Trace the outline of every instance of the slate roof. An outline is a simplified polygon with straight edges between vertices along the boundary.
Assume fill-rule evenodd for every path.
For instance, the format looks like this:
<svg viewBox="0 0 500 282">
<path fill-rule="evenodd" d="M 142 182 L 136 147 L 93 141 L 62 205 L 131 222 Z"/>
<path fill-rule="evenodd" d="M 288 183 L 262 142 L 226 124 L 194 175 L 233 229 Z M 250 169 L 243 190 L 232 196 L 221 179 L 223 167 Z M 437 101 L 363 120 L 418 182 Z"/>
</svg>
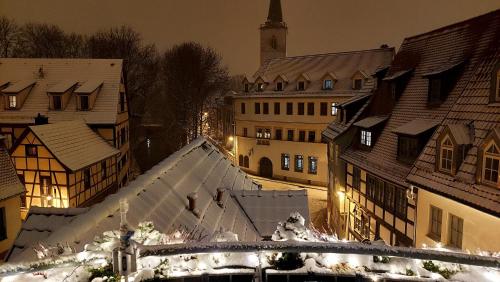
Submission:
<svg viewBox="0 0 500 282">
<path fill-rule="evenodd" d="M 0 99 L 0 123 L 21 124 L 33 124 L 35 116 L 39 113 L 48 117 L 50 122 L 65 121 L 79 119 L 83 119 L 89 124 L 115 124 L 118 111 L 119 95 L 122 71 L 122 59 L 62 59 L 46 58 L 42 59 L 26 58 L 0 58 L 0 81 L 7 81 L 12 85 L 2 91 L 4 92 L 24 81 L 32 81 L 36 82 L 20 110 L 5 110 L 3 99 Z M 67 106 L 63 111 L 49 111 L 49 98 L 46 92 L 54 87 L 58 90 L 60 84 L 69 80 L 78 82 L 78 88 L 92 81 L 99 81 L 103 82 L 95 103 L 92 109 L 88 111 L 77 111 L 76 95 L 72 94 Z M 43 75 L 38 75 L 41 68 Z"/>
<path fill-rule="evenodd" d="M 439 121 L 435 120 L 421 119 L 415 119 L 398 127 L 393 130 L 394 133 L 408 135 L 412 136 L 416 136 L 429 130 L 439 125 Z"/>
<path fill-rule="evenodd" d="M 119 205 L 120 199 L 125 199 L 129 202 L 128 223 L 134 226 L 143 221 L 153 221 L 157 230 L 166 233 L 170 233 L 180 228 L 184 229 L 207 241 L 215 231 L 219 231 L 221 227 L 236 233 L 240 241 L 253 241 L 260 240 L 260 234 L 235 199 L 231 197 L 231 193 L 224 193 L 222 207 L 218 205 L 214 198 L 219 187 L 225 188 L 231 191 L 244 189 L 249 190 L 255 190 L 259 187 L 238 167 L 234 165 L 220 152 L 211 144 L 203 138 L 199 138 L 170 156 L 114 194 L 110 195 L 102 202 L 90 207 L 88 211 L 75 217 L 71 222 L 52 231 L 42 242 L 49 245 L 54 245 L 60 242 L 67 242 L 77 250 L 81 251 L 86 243 L 91 242 L 96 235 L 100 235 L 105 231 L 118 229 L 120 220 Z M 25 250 L 12 255 L 9 260 L 14 262 L 30 260 L 34 259 L 34 253 L 28 247 Z M 199 210 L 199 218 L 187 209 L 187 195 L 196 191 L 198 196 L 196 205 Z"/>
<path fill-rule="evenodd" d="M 25 192 L 25 188 L 20 181 L 7 149 L 2 146 L 2 137 L 0 134 L 0 201 L 20 194 Z"/>
<path fill-rule="evenodd" d="M 244 190 L 232 192 L 232 194 L 255 226 L 259 233 L 263 237 L 269 237 L 274 233 L 279 222 L 287 219 L 292 212 L 298 212 L 304 217 L 307 227 L 310 221 L 309 216 L 308 201 L 307 190 L 303 190 L 275 191 L 265 190 L 258 190 L 248 191 Z"/>
<path fill-rule="evenodd" d="M 15 257 L 24 250 L 34 246 L 39 242 L 43 241 L 58 229 L 72 222 L 77 216 L 86 212 L 89 208 L 45 208 L 33 206 L 30 209 L 26 218 L 23 222 L 20 230 L 6 260 L 8 260 L 11 256 Z"/>
<path fill-rule="evenodd" d="M 500 103 L 489 104 L 491 74 L 496 71 L 495 67 L 500 61 L 500 10 L 491 13 L 467 22 L 468 26 L 474 26 L 475 22 L 481 22 L 486 23 L 478 37 L 478 45 L 482 53 L 474 62 L 475 67 L 471 72 L 470 79 L 461 94 L 445 117 L 442 123 L 424 149 L 408 176 L 410 182 L 429 190 L 474 207 L 499 217 L 500 213 L 500 189 L 479 183 L 476 178 L 476 172 L 482 168 L 478 163 L 478 152 L 488 134 L 495 132 L 499 133 L 500 125 Z M 454 176 L 435 171 L 436 151 L 436 139 L 447 126 L 458 142 L 465 144 L 472 143 L 472 147 L 468 150 L 467 155 Z"/>
<path fill-rule="evenodd" d="M 476 76 L 476 71 L 488 50 L 493 47 L 498 47 L 499 29 L 500 24 L 499 19 L 500 9 L 491 13 L 448 26 L 426 33 L 405 39 L 401 46 L 387 75 L 389 77 L 403 70 L 414 69 L 403 93 L 390 112 L 391 115 L 371 151 L 357 150 L 351 146 L 342 154 L 341 158 L 385 179 L 396 184 L 407 186 L 406 177 L 412 167 L 397 160 L 397 136 L 393 130 L 415 119 L 430 119 L 442 122 L 458 97 L 464 90 L 471 79 Z M 427 103 L 428 85 L 428 79 L 423 77 L 423 75 L 444 65 L 462 60 L 466 60 L 460 77 L 445 101 L 439 105 L 430 108 Z M 389 92 L 379 92 L 372 98 L 372 102 L 377 101 L 381 104 L 391 100 Z M 369 107 L 365 112 L 369 115 L 376 115 L 379 107 Z M 478 98 L 474 98 L 470 103 L 479 103 Z M 499 111 L 495 107 L 488 111 Z"/>
<path fill-rule="evenodd" d="M 311 94 L 321 94 L 326 95 L 347 94 L 352 95 L 359 93 L 366 92 L 366 89 L 372 89 L 374 85 L 373 78 L 368 78 L 365 82 L 363 90 L 352 90 L 352 77 L 356 72 L 367 73 L 374 73 L 378 68 L 389 65 L 394 54 L 394 48 L 382 48 L 368 50 L 323 54 L 278 58 L 267 61 L 261 66 L 253 76 L 253 80 L 261 77 L 267 82 L 272 82 L 277 77 L 281 75 L 294 80 L 284 85 L 284 91 L 274 92 L 275 85 L 271 83 L 265 87 L 263 92 L 240 93 L 243 95 L 254 95 L 259 96 L 274 93 L 282 95 L 287 95 L 299 92 L 304 95 Z M 323 90 L 323 77 L 329 73 L 333 73 L 336 79 L 332 90 Z M 296 91 L 296 81 L 300 76 L 304 76 L 310 81 L 306 87 L 306 91 Z"/>
<path fill-rule="evenodd" d="M 355 126 L 367 129 L 376 126 L 385 121 L 388 119 L 388 116 L 369 116 L 371 117 L 367 117 L 354 123 L 354 127 Z"/>
<path fill-rule="evenodd" d="M 54 156 L 57 159 L 65 166 L 72 171 L 76 171 L 83 168 L 115 155 L 120 154 L 120 151 L 110 145 L 96 133 L 91 129 L 81 120 L 75 120 L 50 124 L 31 126 L 29 128 Z"/>
<path fill-rule="evenodd" d="M 333 141 L 340 136 L 349 129 L 352 125 L 366 108 L 369 104 L 371 95 L 373 94 L 369 93 L 364 95 L 357 95 L 338 105 L 338 107 L 344 107 L 350 106 L 354 107 L 358 106 L 358 101 L 360 104 L 358 109 L 355 109 L 355 113 L 351 119 L 346 122 L 339 122 L 336 120 L 330 123 L 327 127 L 322 133 L 323 137 L 331 141 Z"/>
</svg>

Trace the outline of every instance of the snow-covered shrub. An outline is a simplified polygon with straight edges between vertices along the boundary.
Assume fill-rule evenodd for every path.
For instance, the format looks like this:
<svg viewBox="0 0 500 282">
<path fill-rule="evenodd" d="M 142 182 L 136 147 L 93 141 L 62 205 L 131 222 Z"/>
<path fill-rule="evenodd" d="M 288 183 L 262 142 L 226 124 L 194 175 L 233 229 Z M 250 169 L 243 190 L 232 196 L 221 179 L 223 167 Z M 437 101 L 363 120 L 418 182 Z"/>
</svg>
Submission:
<svg viewBox="0 0 500 282">
<path fill-rule="evenodd" d="M 91 274 L 89 281 L 102 281 L 111 282 L 118 281 L 118 277 L 117 276 L 113 271 L 112 266 L 109 264 L 105 266 L 98 268 L 92 268 L 88 270 Z M 97 279 L 97 278 L 101 278 L 102 279 Z"/>
<path fill-rule="evenodd" d="M 290 213 L 290 217 L 284 222 L 279 222 L 277 229 L 272 236 L 272 241 L 285 241 L 289 240 L 298 241 L 315 241 L 315 237 L 311 231 L 305 225 L 305 219 L 298 212 Z"/>
<path fill-rule="evenodd" d="M 291 252 L 285 252 L 281 254 L 275 253 L 268 257 L 268 261 L 269 265 L 279 270 L 292 270 L 300 268 L 304 266 L 304 261 L 300 254 L 299 253 Z"/>
</svg>

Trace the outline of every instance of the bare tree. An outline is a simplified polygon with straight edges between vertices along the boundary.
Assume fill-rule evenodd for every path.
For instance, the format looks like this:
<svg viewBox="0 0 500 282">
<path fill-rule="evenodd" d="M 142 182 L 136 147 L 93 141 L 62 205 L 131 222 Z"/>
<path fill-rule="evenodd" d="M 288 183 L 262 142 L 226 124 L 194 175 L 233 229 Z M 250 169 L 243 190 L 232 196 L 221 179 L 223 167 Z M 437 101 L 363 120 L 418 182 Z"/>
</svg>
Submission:
<svg viewBox="0 0 500 282">
<path fill-rule="evenodd" d="M 165 52 L 161 60 L 161 77 L 163 84 L 163 92 L 165 103 L 168 107 L 164 113 L 165 120 L 170 121 L 179 133 L 179 137 L 178 144 L 182 146 L 200 135 L 202 131 L 203 121 L 203 114 L 207 107 L 208 98 L 215 93 L 222 91 L 226 87 L 228 79 L 228 73 L 226 68 L 222 66 L 221 56 L 215 52 L 212 48 L 202 46 L 196 43 L 188 42 L 176 46 Z"/>
<path fill-rule="evenodd" d="M 21 27 L 16 47 L 13 55 L 17 57 L 28 57 L 51 58 L 66 57 L 65 47 L 66 49 L 66 35 L 63 30 L 58 27 L 59 26 L 44 24 L 29 23 Z"/>
<path fill-rule="evenodd" d="M 17 25 L 14 21 L 9 19 L 5 17 L 0 17 L 0 57 L 9 57 L 11 56 L 16 43 L 19 32 L 19 29 Z"/>
</svg>

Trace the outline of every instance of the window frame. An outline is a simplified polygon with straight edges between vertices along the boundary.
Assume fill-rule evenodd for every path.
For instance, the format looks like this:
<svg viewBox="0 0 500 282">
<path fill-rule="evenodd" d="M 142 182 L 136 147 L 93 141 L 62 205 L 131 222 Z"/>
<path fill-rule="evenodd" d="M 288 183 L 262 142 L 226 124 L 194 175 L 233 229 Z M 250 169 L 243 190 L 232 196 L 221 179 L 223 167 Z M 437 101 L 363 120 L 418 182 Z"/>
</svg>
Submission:
<svg viewBox="0 0 500 282">
<path fill-rule="evenodd" d="M 240 105 L 240 113 L 242 114 L 246 114 L 246 105 L 243 101 Z"/>
<path fill-rule="evenodd" d="M 259 92 L 263 92 L 264 90 L 264 83 L 257 83 L 257 91 Z"/>
<path fill-rule="evenodd" d="M 275 91 L 283 91 L 284 89 L 283 85 L 284 86 L 282 81 L 280 81 L 276 83 Z"/>
<path fill-rule="evenodd" d="M 37 145 L 31 144 L 26 144 L 25 147 L 25 155 L 26 157 L 30 157 L 37 158 L 38 156 L 38 150 Z M 32 150 L 34 151 L 31 151 Z"/>
<path fill-rule="evenodd" d="M 318 171 L 318 157 L 312 156 L 308 156 L 308 174 L 311 174 L 316 175 Z"/>
<path fill-rule="evenodd" d="M 7 109 L 17 109 L 18 104 L 17 100 L 17 95 L 9 94 L 7 96 L 7 100 L 8 104 L 7 105 Z"/>
<path fill-rule="evenodd" d="M 303 172 L 304 163 L 303 160 L 303 155 L 295 155 L 294 161 L 294 171 L 297 172 Z"/>
<path fill-rule="evenodd" d="M 323 82 L 323 90 L 332 90 L 333 88 L 333 79 L 324 79 Z"/>
<path fill-rule="evenodd" d="M 432 239 L 438 242 L 441 240 L 442 232 L 442 230 L 443 210 L 433 205 L 430 205 L 429 210 L 429 223 L 428 232 L 427 236 Z"/>
<path fill-rule="evenodd" d="M 443 172 L 451 174 L 453 171 L 454 148 L 454 146 L 453 142 L 450 137 L 447 135 L 441 140 L 439 150 L 439 164 L 438 166 L 440 171 Z M 449 163 L 449 170 L 447 167 L 443 167 L 443 162 Z M 446 151 L 446 158 L 444 152 L 444 151 Z M 444 144 L 448 142 L 449 140 L 449 144 Z M 450 153 L 451 157 L 447 155 Z"/>
<path fill-rule="evenodd" d="M 307 105 L 307 115 L 312 116 L 316 115 L 315 114 L 315 103 L 313 102 L 308 102 Z"/>
<path fill-rule="evenodd" d="M 106 179 L 107 177 L 107 164 L 106 160 L 102 160 L 101 163 L 101 179 Z"/>
<path fill-rule="evenodd" d="M 328 114 L 328 103 L 326 102 L 320 102 L 320 116 L 327 116 Z"/>
<path fill-rule="evenodd" d="M 363 87 L 363 79 L 359 78 L 355 78 L 354 80 L 353 78 L 353 90 L 361 90 Z M 357 82 L 359 82 L 359 86 L 358 84 Z"/>
<path fill-rule="evenodd" d="M 248 137 L 248 128 L 244 127 L 243 130 L 243 137 Z"/>
<path fill-rule="evenodd" d="M 83 181 L 84 189 L 90 189 L 92 185 L 91 184 L 91 169 L 89 168 L 85 168 L 83 171 Z"/>
<path fill-rule="evenodd" d="M 352 185 L 353 189 L 355 189 L 359 191 L 361 186 L 361 169 L 357 167 L 354 166 L 353 168 L 352 181 Z"/>
<path fill-rule="evenodd" d="M 500 173 L 500 148 L 492 139 L 485 147 L 483 154 L 482 168 L 481 172 L 482 176 L 482 180 L 487 184 L 495 186 L 499 184 L 500 182 L 499 171 Z M 490 170 L 489 174 L 492 178 L 496 174 L 497 181 L 495 182 L 491 179 L 487 179 L 486 176 L 487 170 Z M 487 166 L 489 158 L 491 164 L 489 167 Z M 491 147 L 494 151 L 489 153 Z M 495 161 L 496 163 L 496 173 L 495 170 Z"/>
<path fill-rule="evenodd" d="M 411 164 L 418 156 L 420 152 L 420 141 L 418 137 L 415 137 L 407 135 L 398 135 L 398 149 L 397 154 L 398 160 Z"/>
<path fill-rule="evenodd" d="M 297 114 L 300 115 L 304 115 L 305 113 L 305 103 L 303 102 L 298 102 L 298 110 Z"/>
<path fill-rule="evenodd" d="M 276 115 L 280 115 L 280 102 L 274 102 L 274 114 Z"/>
<path fill-rule="evenodd" d="M 311 143 L 317 142 L 316 141 L 316 131 L 312 130 L 308 131 L 307 141 Z"/>
<path fill-rule="evenodd" d="M 360 134 L 360 141 L 361 145 L 368 147 L 372 147 L 372 138 L 373 136 L 372 131 L 371 131 L 367 129 L 361 129 Z"/>
<path fill-rule="evenodd" d="M 288 129 L 287 132 L 287 141 L 294 141 L 294 134 L 295 130 L 291 129 Z"/>
<path fill-rule="evenodd" d="M 284 170 L 289 171 L 290 169 L 290 155 L 287 153 L 282 153 L 281 156 L 281 169 Z"/>
<path fill-rule="evenodd" d="M 332 102 L 331 105 L 331 116 L 337 116 L 338 113 L 337 104 L 336 102 Z"/>
<path fill-rule="evenodd" d="M 305 142 L 306 139 L 305 135 L 306 137 L 306 131 L 304 130 L 299 130 L 299 140 L 297 141 L 301 142 Z"/>
<path fill-rule="evenodd" d="M 277 128 L 276 130 L 275 128 L 275 139 L 278 140 L 282 140 L 283 137 L 282 130 L 281 128 Z"/>
<path fill-rule="evenodd" d="M 298 81 L 297 84 L 297 91 L 305 91 L 305 81 L 301 80 L 302 81 Z"/>
<path fill-rule="evenodd" d="M 90 100 L 88 95 L 79 95 L 79 101 L 80 111 L 89 111 L 90 109 Z M 85 103 L 82 101 L 86 101 Z M 84 106 L 85 104 L 85 108 Z"/>
<path fill-rule="evenodd" d="M 263 106 L 262 112 L 264 115 L 268 115 L 269 113 L 269 104 L 270 103 L 266 102 L 261 103 L 263 104 L 262 108 Z"/>
<path fill-rule="evenodd" d="M 460 249 L 462 249 L 463 237 L 464 222 L 463 218 L 461 218 L 455 215 L 450 213 L 449 216 L 448 238 L 448 242 L 447 245 L 453 247 Z M 456 233 L 456 239 L 454 239 L 454 233 Z M 456 223 L 455 221 L 456 218 Z"/>
<path fill-rule="evenodd" d="M 261 114 L 261 107 L 260 102 L 255 102 L 254 105 L 254 114 Z"/>
<path fill-rule="evenodd" d="M 52 103 L 52 110 L 53 110 L 57 111 L 62 110 L 62 96 L 60 95 L 51 95 Z M 58 101 L 57 103 L 55 102 Z M 55 106 L 58 105 L 57 107 Z"/>
<path fill-rule="evenodd" d="M 406 189 L 398 188 L 400 187 L 395 186 L 395 209 L 394 207 L 395 214 L 401 218 L 406 219 L 407 213 L 408 200 L 406 194 Z"/>
</svg>

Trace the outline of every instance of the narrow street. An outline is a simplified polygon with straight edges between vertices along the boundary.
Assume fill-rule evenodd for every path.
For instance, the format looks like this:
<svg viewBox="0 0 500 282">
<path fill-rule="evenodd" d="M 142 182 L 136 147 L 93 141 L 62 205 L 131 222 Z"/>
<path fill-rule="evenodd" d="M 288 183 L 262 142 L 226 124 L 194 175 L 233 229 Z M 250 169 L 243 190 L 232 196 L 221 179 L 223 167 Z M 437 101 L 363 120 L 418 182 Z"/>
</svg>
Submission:
<svg viewBox="0 0 500 282">
<path fill-rule="evenodd" d="M 309 185 L 264 178 L 258 176 L 250 175 L 255 181 L 261 184 L 264 190 L 298 190 L 307 189 L 309 209 L 311 224 L 317 229 L 323 231 L 328 231 L 327 222 L 327 187 Z"/>
</svg>

